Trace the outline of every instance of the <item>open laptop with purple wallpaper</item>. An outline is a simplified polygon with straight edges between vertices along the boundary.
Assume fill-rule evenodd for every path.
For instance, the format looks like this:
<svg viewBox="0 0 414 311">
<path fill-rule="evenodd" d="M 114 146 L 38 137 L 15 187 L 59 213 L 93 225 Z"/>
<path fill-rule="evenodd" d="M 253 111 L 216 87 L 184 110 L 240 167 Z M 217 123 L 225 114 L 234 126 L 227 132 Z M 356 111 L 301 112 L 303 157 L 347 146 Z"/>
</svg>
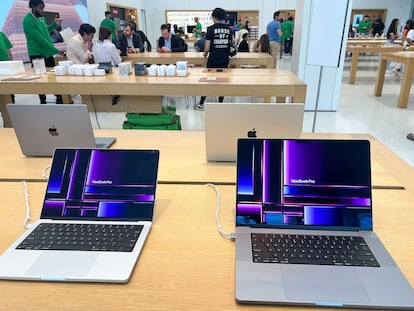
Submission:
<svg viewBox="0 0 414 311">
<path fill-rule="evenodd" d="M 385 248 L 373 231 L 370 156 L 370 141 L 354 140 L 326 140 L 240 139 L 238 143 L 237 166 L 236 223 L 236 300 L 241 303 L 287 304 L 298 305 L 384 309 L 414 309 L 414 291 Z"/>
<path fill-rule="evenodd" d="M 0 256 L 0 279 L 55 281 L 118 282 L 128 282 L 151 226 L 154 212 L 159 156 L 159 151 L 155 150 L 78 149 L 57 149 L 54 155 L 40 219 Z"/>
</svg>

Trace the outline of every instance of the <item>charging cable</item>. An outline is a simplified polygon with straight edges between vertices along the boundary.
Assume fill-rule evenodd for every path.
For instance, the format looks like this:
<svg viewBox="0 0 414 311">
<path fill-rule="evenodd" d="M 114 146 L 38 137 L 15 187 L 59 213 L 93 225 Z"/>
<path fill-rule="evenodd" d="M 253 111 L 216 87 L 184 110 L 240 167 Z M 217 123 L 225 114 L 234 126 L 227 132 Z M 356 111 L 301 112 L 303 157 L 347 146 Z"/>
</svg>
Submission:
<svg viewBox="0 0 414 311">
<path fill-rule="evenodd" d="M 26 215 L 23 224 L 25 228 L 26 229 L 30 228 L 32 225 L 27 223 L 31 220 L 30 212 L 29 199 L 29 195 L 27 185 L 25 180 L 22 181 L 25 198 Z"/>
<path fill-rule="evenodd" d="M 51 166 L 52 165 L 47 166 L 42 172 L 42 176 L 47 182 L 49 178 L 49 176 L 47 174 L 48 170 L 50 170 Z"/>
<path fill-rule="evenodd" d="M 221 236 L 232 241 L 236 240 L 235 239 L 235 235 L 234 233 L 230 233 L 223 231 L 222 226 L 220 222 L 220 216 L 219 218 L 220 212 L 220 206 L 221 198 L 221 194 L 219 190 L 215 185 L 211 183 L 207 183 L 206 185 L 214 189 L 216 193 L 217 197 L 216 214 L 216 220 L 217 228 Z"/>
</svg>

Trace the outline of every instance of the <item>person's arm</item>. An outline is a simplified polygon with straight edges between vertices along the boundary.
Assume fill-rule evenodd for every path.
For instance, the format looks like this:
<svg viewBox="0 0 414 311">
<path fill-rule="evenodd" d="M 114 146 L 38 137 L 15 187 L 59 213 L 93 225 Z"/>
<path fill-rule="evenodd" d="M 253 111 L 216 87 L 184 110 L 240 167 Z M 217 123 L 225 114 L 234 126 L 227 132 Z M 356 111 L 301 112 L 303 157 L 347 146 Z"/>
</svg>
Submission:
<svg viewBox="0 0 414 311">
<path fill-rule="evenodd" d="M 113 62 L 116 66 L 123 61 L 122 60 L 122 59 L 118 52 L 118 51 L 115 45 L 112 44 L 112 48 L 111 49 L 110 48 L 111 58 Z"/>
<path fill-rule="evenodd" d="M 11 48 L 13 48 L 13 46 L 9 39 L 7 37 L 4 33 L 0 32 L 0 36 L 1 36 L 0 40 L 3 40 L 5 48 L 7 49 L 7 53 L 8 53 L 9 60 L 12 60 L 13 58 L 11 51 Z"/>
<path fill-rule="evenodd" d="M 46 25 L 49 32 L 49 33 L 53 31 L 58 25 L 58 23 L 54 22 L 50 23 L 52 24 Z"/>
<path fill-rule="evenodd" d="M 211 41 L 210 40 L 206 40 L 205 42 L 204 53 L 204 57 L 207 57 L 209 53 L 211 44 Z"/>
<path fill-rule="evenodd" d="M 116 43 L 116 47 L 121 51 L 121 56 L 127 56 L 127 40 L 125 36 L 124 35 L 120 35 Z"/>
<path fill-rule="evenodd" d="M 44 47 L 45 52 L 50 51 L 54 54 L 59 54 L 63 53 L 63 52 L 56 48 L 53 44 L 50 39 L 50 37 L 46 38 L 42 36 L 40 32 L 39 32 L 36 24 L 34 18 L 25 18 L 23 21 L 23 26 L 25 35 L 28 37 L 30 41 L 38 43 L 37 44 L 37 46 L 41 46 Z M 55 24 L 54 22 L 50 25 Z"/>
<path fill-rule="evenodd" d="M 144 41 L 148 42 L 147 43 L 147 48 L 148 52 L 151 52 L 152 51 L 152 47 L 150 41 L 148 39 Z"/>
<path fill-rule="evenodd" d="M 165 42 L 163 37 L 160 37 L 158 41 L 157 53 L 158 52 L 162 52 L 162 48 L 164 47 Z"/>
<path fill-rule="evenodd" d="M 171 51 L 174 52 L 184 52 L 186 48 L 185 47 L 185 42 L 181 37 L 177 36 L 172 36 L 171 45 Z"/>
<path fill-rule="evenodd" d="M 118 29 L 116 24 L 114 24 L 116 23 L 112 21 L 112 28 L 111 30 L 114 35 L 117 41 L 118 37 Z"/>
<path fill-rule="evenodd" d="M 259 52 L 258 47 L 259 49 L 259 40 L 257 40 L 254 44 L 253 48 L 253 52 Z"/>
<path fill-rule="evenodd" d="M 277 28 L 276 31 L 279 37 L 279 38 L 283 36 L 283 34 L 281 30 L 281 28 Z"/>
<path fill-rule="evenodd" d="M 81 41 L 77 41 L 71 40 L 70 45 L 70 47 L 73 51 L 78 57 L 82 62 L 86 63 L 89 61 L 90 55 L 90 50 L 89 52 L 84 50 L 83 46 Z M 69 49 L 69 46 L 68 47 Z"/>
<path fill-rule="evenodd" d="M 195 32 L 201 35 L 202 33 L 202 27 L 201 23 L 197 23 L 195 28 Z"/>
<path fill-rule="evenodd" d="M 406 38 L 405 39 L 408 44 L 408 45 L 412 45 L 413 43 L 414 35 L 414 31 L 412 31 L 410 30 L 407 34 Z"/>
<path fill-rule="evenodd" d="M 134 47 L 139 49 L 138 53 L 139 52 L 144 52 L 144 46 L 143 41 L 140 35 L 136 34 L 133 35 Z"/>
</svg>

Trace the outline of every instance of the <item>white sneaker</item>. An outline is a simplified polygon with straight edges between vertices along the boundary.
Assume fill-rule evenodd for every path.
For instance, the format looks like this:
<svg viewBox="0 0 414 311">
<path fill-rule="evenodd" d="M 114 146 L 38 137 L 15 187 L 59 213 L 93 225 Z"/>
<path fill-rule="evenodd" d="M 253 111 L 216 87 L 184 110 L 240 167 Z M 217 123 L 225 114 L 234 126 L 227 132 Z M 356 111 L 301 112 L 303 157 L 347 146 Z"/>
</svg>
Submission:
<svg viewBox="0 0 414 311">
<path fill-rule="evenodd" d="M 401 68 L 397 66 L 398 67 L 394 67 L 392 70 L 392 73 L 397 76 L 399 76 L 401 72 Z"/>
<path fill-rule="evenodd" d="M 204 111 L 204 105 L 198 104 L 197 104 L 194 106 L 194 110 L 200 111 Z"/>
</svg>

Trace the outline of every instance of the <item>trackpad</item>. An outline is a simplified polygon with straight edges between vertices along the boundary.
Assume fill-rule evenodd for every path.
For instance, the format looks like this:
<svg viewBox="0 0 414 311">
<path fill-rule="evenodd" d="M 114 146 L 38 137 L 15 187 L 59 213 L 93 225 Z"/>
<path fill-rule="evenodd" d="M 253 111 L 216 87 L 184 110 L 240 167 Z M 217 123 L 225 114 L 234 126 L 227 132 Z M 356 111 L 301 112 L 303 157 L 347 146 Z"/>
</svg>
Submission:
<svg viewBox="0 0 414 311">
<path fill-rule="evenodd" d="M 25 274 L 29 276 L 34 276 L 54 278 L 69 278 L 86 276 L 97 258 L 99 254 L 92 252 L 88 253 L 65 251 L 60 252 L 48 251 L 40 256 Z"/>
<path fill-rule="evenodd" d="M 350 267 L 326 266 L 305 266 L 293 265 L 282 265 L 281 270 L 286 292 L 287 298 L 292 300 L 309 301 L 319 303 L 331 302 L 340 304 L 369 302 L 370 300 L 366 293 L 365 289 L 354 268 Z"/>
</svg>

